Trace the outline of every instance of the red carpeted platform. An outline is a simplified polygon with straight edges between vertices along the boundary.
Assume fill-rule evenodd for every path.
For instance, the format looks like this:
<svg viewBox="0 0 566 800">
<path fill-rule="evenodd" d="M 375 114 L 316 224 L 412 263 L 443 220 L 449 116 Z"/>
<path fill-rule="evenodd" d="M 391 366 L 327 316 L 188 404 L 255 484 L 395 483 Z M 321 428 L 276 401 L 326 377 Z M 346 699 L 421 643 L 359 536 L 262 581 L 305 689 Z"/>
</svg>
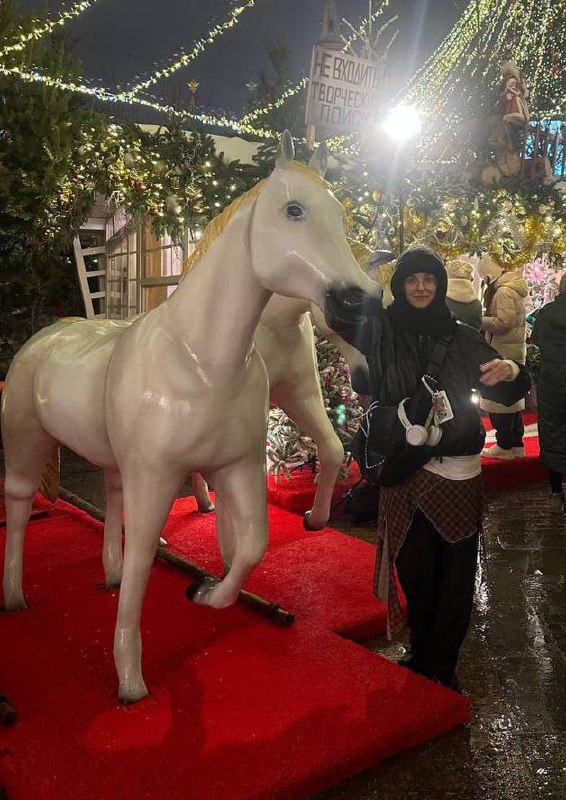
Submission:
<svg viewBox="0 0 566 800">
<path fill-rule="evenodd" d="M 118 593 L 96 588 L 100 578 L 101 525 L 60 501 L 46 519 L 31 521 L 26 544 L 25 586 L 30 608 L 24 612 L 0 615 L 0 691 L 8 694 L 20 717 L 15 728 L 0 731 L 0 779 L 12 800 L 134 800 L 166 798 L 170 800 L 286 800 L 306 798 L 393 755 L 469 720 L 467 700 L 403 669 L 334 632 L 380 630 L 383 610 L 369 593 L 373 548 L 329 530 L 314 535 L 301 533 L 301 519 L 277 509 L 271 509 L 272 542 L 266 558 L 249 583 L 249 589 L 262 592 L 298 615 L 293 627 L 280 629 L 243 605 L 219 612 L 193 605 L 184 598 L 185 576 L 158 562 L 152 572 L 143 611 L 144 671 L 153 695 L 128 709 L 116 704 L 112 640 Z M 173 550 L 194 556 L 202 567 L 219 563 L 211 553 L 213 517 L 199 515 L 191 498 L 176 503 L 166 533 Z"/>
<path fill-rule="evenodd" d="M 523 416 L 526 432 L 524 439 L 526 458 L 507 461 L 486 458 L 482 458 L 482 470 L 486 491 L 496 491 L 541 482 L 548 479 L 548 471 L 539 461 L 539 445 L 536 430 L 537 417 L 535 413 L 527 412 Z M 292 471 L 290 480 L 281 475 L 280 480 L 276 480 L 274 475 L 268 476 L 268 501 L 274 505 L 297 514 L 303 514 L 312 507 L 316 488 L 313 471 L 309 465 Z M 334 502 L 338 501 L 346 491 L 359 481 L 360 473 L 356 463 L 352 462 L 350 472 L 345 481 L 335 486 L 333 497 Z M 488 418 L 483 418 L 484 425 L 488 434 L 486 447 L 494 442 L 492 427 Z"/>
</svg>

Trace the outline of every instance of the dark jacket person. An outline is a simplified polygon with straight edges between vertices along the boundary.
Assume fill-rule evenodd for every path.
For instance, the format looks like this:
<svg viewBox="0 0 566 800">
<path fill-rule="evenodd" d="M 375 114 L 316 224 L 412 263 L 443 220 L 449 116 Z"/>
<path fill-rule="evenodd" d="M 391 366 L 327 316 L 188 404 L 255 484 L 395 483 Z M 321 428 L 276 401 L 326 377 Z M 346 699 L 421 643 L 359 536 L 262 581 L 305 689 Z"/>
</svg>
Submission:
<svg viewBox="0 0 566 800">
<path fill-rule="evenodd" d="M 385 311 L 377 300 L 369 301 L 350 289 L 342 293 L 328 292 L 326 311 L 327 323 L 365 355 L 373 378 L 373 399 L 387 405 L 395 405 L 415 392 L 428 365 L 434 346 L 440 338 L 451 337 L 438 378 L 438 390 L 445 393 L 450 412 L 441 424 L 442 436 L 438 445 L 431 449 L 431 460 L 399 485 L 381 487 L 377 536 L 378 550 L 374 589 L 378 597 L 388 603 L 388 632 L 399 630 L 403 623 L 394 575 L 395 563 L 407 602 L 412 656 L 403 663 L 411 669 L 458 690 L 455 672 L 460 648 L 470 622 L 483 498 L 480 457 L 486 435 L 476 406 L 472 403 L 472 389 L 482 382 L 492 386 L 502 380 L 511 380 L 518 374 L 519 366 L 502 358 L 477 331 L 456 321 L 446 306 L 447 274 L 442 260 L 429 248 L 413 247 L 400 256 L 390 284 L 394 301 Z"/>
<path fill-rule="evenodd" d="M 540 348 L 541 366 L 537 387 L 538 421 L 540 449 L 540 459 L 549 469 L 551 492 L 551 500 L 554 512 L 562 512 L 564 499 L 562 488 L 562 477 L 566 471 L 566 273 L 560 281 L 559 293 L 554 301 L 542 307 L 538 312 L 530 340 Z"/>
</svg>

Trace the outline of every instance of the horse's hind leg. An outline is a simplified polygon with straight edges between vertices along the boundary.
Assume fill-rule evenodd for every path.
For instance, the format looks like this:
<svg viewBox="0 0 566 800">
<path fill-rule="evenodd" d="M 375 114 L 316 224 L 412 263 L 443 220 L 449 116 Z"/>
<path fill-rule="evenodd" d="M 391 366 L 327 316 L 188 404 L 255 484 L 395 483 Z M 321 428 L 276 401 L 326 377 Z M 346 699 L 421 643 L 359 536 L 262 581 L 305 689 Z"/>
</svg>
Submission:
<svg viewBox="0 0 566 800">
<path fill-rule="evenodd" d="M 304 527 L 309 530 L 319 530 L 325 527 L 329 519 L 333 492 L 340 468 L 344 458 L 344 448 L 327 415 L 318 386 L 309 394 L 301 393 L 293 386 L 287 386 L 274 400 L 293 421 L 303 433 L 310 437 L 316 443 L 320 468 L 314 501 L 312 509 L 305 514 Z"/>
<path fill-rule="evenodd" d="M 204 477 L 199 472 L 193 472 L 191 475 L 191 480 L 193 492 L 197 503 L 198 510 L 203 513 L 208 513 L 214 511 L 215 507 L 210 497 L 208 486 Z"/>
<path fill-rule="evenodd" d="M 119 470 L 107 468 L 104 472 L 106 503 L 103 552 L 103 565 L 105 577 L 105 586 L 109 589 L 120 585 L 122 576 L 123 562 L 122 539 L 122 519 L 123 497 L 121 476 Z"/>
<path fill-rule="evenodd" d="M 227 550 L 232 551 L 232 562 L 228 571 L 223 580 L 212 586 L 208 582 L 196 587 L 191 596 L 195 602 L 217 608 L 227 607 L 235 602 L 244 583 L 253 569 L 261 560 L 267 546 L 267 507 L 265 466 L 262 459 L 251 458 L 246 461 L 238 462 L 215 473 L 214 486 L 221 513 L 217 517 L 217 525 L 222 526 L 218 532 L 220 542 L 224 543 L 223 558 L 228 559 Z"/>
<path fill-rule="evenodd" d="M 5 435 L 5 483 L 4 487 L 6 510 L 6 547 L 3 584 L 4 598 L 4 610 L 11 611 L 27 607 L 23 592 L 23 551 L 25 534 L 34 496 L 39 487 L 44 467 L 59 443 L 42 430 L 37 429 L 29 435 L 21 434 L 17 437 Z"/>
</svg>

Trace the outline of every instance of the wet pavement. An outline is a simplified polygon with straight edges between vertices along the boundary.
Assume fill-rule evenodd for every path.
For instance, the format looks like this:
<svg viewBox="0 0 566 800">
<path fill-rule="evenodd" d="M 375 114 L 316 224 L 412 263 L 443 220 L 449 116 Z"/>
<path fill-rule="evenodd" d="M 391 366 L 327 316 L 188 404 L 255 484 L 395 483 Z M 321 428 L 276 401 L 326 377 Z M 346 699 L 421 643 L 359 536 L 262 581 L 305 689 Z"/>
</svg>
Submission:
<svg viewBox="0 0 566 800">
<path fill-rule="evenodd" d="M 475 608 L 471 630 L 463 647 L 458 676 L 472 707 L 472 724 L 405 753 L 318 796 L 316 800 L 506 800 L 566 800 L 566 517 L 550 514 L 547 486 L 521 487 L 492 495 L 485 525 L 484 545 L 477 577 Z M 67 451 L 63 453 L 62 486 L 98 507 L 104 507 L 102 473 Z M 384 638 L 376 638 L 366 645 L 392 659 L 404 654 L 403 641 L 390 643 Z M 351 527 L 346 518 L 334 521 L 335 528 L 371 542 L 374 528 Z"/>
</svg>

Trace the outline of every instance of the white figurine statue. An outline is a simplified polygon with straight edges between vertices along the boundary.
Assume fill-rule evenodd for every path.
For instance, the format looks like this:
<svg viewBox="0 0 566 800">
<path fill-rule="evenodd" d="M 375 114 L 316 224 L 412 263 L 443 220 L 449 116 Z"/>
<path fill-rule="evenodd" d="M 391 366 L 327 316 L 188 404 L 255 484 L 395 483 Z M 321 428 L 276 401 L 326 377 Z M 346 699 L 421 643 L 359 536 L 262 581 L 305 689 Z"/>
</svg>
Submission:
<svg viewBox="0 0 566 800">
<path fill-rule="evenodd" d="M 146 586 L 161 531 L 178 490 L 188 473 L 199 470 L 216 490 L 218 537 L 227 574 L 221 581 L 196 593 L 196 601 L 219 609 L 234 603 L 246 578 L 262 557 L 267 544 L 267 521 L 265 443 L 269 392 L 265 367 L 253 344 L 254 331 L 272 292 L 305 299 L 322 308 L 327 291 L 351 286 L 373 293 L 375 284 L 365 276 L 352 255 L 343 230 L 343 209 L 322 178 L 326 167 L 326 149 L 318 148 L 308 168 L 295 162 L 291 136 L 283 134 L 274 170 L 266 180 L 237 200 L 211 223 L 196 253 L 193 266 L 173 294 L 163 304 L 129 324 L 102 320 L 61 321 L 39 332 L 18 352 L 9 370 L 3 395 L 3 431 L 7 522 L 4 579 L 4 606 L 7 611 L 26 607 L 22 583 L 24 537 L 33 498 L 46 463 L 62 443 L 104 469 L 107 492 L 107 512 L 103 561 L 107 585 L 121 584 L 113 652 L 119 680 L 119 698 L 130 703 L 148 694 L 141 668 L 140 614 Z M 119 532 L 122 503 L 124 508 L 125 538 L 123 561 Z"/>
</svg>

